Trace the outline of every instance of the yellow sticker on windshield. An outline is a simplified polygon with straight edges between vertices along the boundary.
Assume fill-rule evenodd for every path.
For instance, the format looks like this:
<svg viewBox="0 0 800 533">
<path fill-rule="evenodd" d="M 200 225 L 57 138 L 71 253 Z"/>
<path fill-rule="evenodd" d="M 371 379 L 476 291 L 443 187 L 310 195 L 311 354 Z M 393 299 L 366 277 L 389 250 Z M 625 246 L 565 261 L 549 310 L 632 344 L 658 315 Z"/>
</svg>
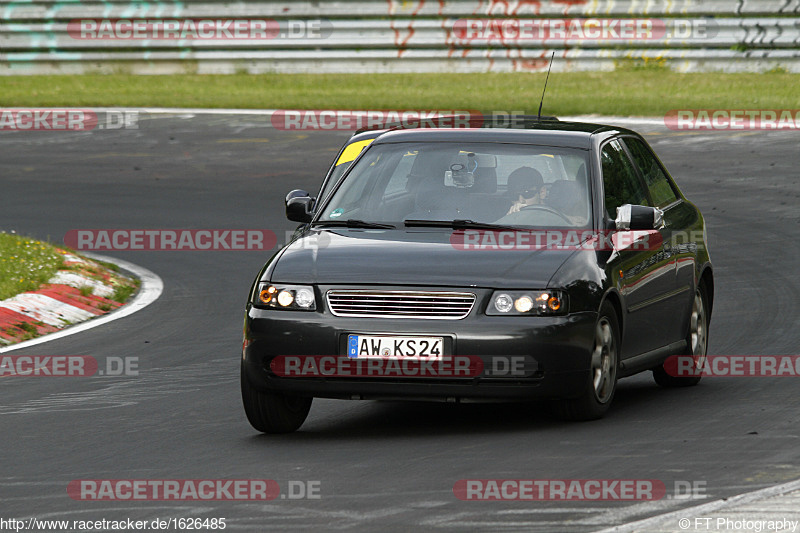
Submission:
<svg viewBox="0 0 800 533">
<path fill-rule="evenodd" d="M 366 140 L 358 141 L 351 144 L 346 147 L 337 161 L 335 166 L 345 163 L 351 162 L 358 157 L 365 147 L 372 143 L 375 139 L 368 139 Z"/>
</svg>

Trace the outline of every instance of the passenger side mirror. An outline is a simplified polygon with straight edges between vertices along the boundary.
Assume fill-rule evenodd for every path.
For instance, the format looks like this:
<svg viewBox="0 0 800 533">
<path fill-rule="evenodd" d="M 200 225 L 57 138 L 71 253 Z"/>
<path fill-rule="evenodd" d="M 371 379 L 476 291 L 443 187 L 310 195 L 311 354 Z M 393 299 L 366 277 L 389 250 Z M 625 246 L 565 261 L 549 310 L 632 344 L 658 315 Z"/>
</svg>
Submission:
<svg viewBox="0 0 800 533">
<path fill-rule="evenodd" d="M 637 205 L 625 204 L 617 208 L 617 217 L 615 221 L 616 230 L 657 230 L 664 228 L 663 213 L 660 209 L 652 207 Z"/>
<path fill-rule="evenodd" d="M 311 221 L 312 217 L 311 209 L 315 199 L 311 197 L 307 191 L 296 189 L 287 194 L 285 201 L 286 218 L 292 221 L 306 223 Z"/>
</svg>

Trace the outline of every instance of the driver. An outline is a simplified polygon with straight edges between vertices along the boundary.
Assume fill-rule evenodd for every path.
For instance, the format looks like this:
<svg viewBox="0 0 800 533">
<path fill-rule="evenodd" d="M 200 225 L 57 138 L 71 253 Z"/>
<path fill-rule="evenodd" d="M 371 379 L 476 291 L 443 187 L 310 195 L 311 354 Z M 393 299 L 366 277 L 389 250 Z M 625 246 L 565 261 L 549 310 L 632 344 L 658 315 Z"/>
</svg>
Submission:
<svg viewBox="0 0 800 533">
<path fill-rule="evenodd" d="M 518 212 L 524 207 L 530 205 L 538 205 L 543 204 L 546 196 L 546 191 L 543 178 L 540 172 L 531 167 L 523 166 L 513 171 L 508 178 L 508 187 L 509 195 L 512 203 L 506 215 Z"/>
</svg>

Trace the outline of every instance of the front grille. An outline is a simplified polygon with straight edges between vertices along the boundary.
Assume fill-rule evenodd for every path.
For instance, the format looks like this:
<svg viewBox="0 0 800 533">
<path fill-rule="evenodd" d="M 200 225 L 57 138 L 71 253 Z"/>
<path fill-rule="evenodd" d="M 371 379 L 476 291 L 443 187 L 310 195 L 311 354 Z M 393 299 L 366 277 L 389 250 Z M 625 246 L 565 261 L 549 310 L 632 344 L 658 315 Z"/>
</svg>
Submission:
<svg viewBox="0 0 800 533">
<path fill-rule="evenodd" d="M 330 290 L 327 294 L 328 306 L 334 316 L 346 317 L 397 318 L 456 320 L 466 318 L 475 303 L 475 294 L 454 292 L 389 291 Z"/>
</svg>

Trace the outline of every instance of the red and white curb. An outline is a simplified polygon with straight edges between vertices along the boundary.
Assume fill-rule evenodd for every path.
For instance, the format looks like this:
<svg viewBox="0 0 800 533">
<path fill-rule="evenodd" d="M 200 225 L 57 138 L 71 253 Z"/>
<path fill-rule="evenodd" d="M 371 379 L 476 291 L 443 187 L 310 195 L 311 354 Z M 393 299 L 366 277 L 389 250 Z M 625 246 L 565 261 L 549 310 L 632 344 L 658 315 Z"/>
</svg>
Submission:
<svg viewBox="0 0 800 533">
<path fill-rule="evenodd" d="M 33 325 L 41 336 L 0 348 L 1 353 L 32 346 L 81 332 L 129 315 L 145 307 L 157 299 L 163 291 L 163 282 L 156 274 L 135 264 L 109 257 L 86 253 L 89 258 L 115 264 L 139 278 L 141 285 L 134 299 L 124 305 L 108 300 L 115 290 L 109 285 L 71 271 L 59 271 L 44 288 L 33 292 L 21 294 L 0 302 L 0 336 L 4 325 L 24 323 Z M 67 253 L 65 263 L 87 263 L 78 257 Z M 92 287 L 92 294 L 82 295 L 80 287 Z M 113 310 L 109 312 L 101 310 L 99 306 L 110 306 Z"/>
</svg>

